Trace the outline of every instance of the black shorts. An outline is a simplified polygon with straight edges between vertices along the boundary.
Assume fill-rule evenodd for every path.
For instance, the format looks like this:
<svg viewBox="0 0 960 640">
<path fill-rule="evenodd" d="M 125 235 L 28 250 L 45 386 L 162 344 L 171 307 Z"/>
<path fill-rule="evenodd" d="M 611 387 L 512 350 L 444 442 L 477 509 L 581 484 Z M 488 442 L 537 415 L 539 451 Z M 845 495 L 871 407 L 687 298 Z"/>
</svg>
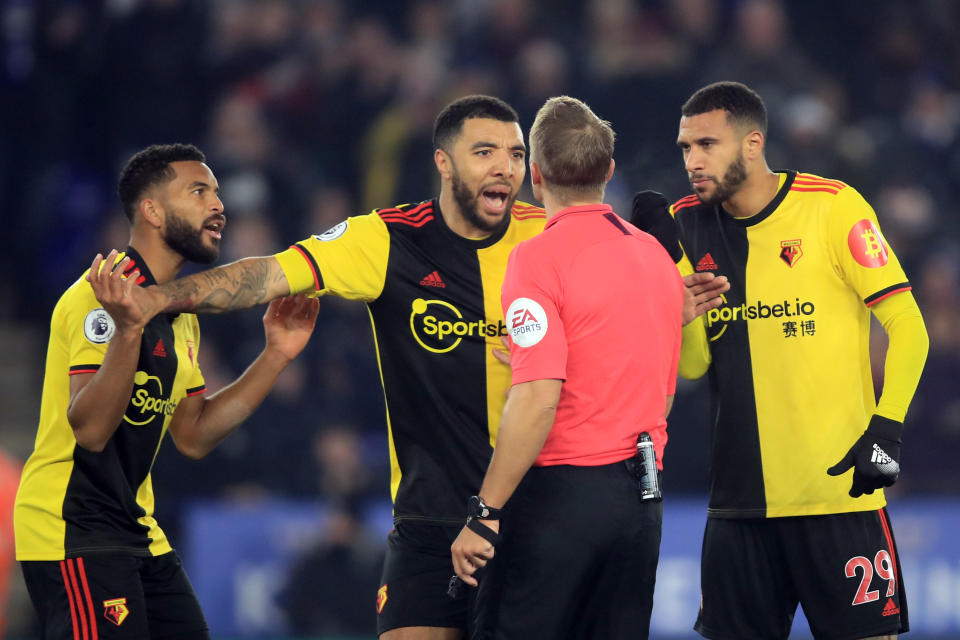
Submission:
<svg viewBox="0 0 960 640">
<path fill-rule="evenodd" d="M 164 638 L 171 640 L 210 640 L 209 631 L 193 589 L 176 553 L 171 552 L 155 557 L 137 557 L 129 555 L 90 555 L 59 561 L 21 561 L 25 583 L 41 623 L 41 637 L 45 640 L 153 640 Z"/>
<path fill-rule="evenodd" d="M 502 539 L 479 581 L 474 639 L 519 638 L 643 640 L 648 637 L 661 535 L 662 502 L 642 502 L 636 480 L 623 462 L 603 466 L 581 467 L 563 465 L 531 468 L 508 503 L 501 524 Z"/>
<path fill-rule="evenodd" d="M 903 633 L 909 630 L 907 606 L 897 550 L 885 508 L 881 510 L 817 516 L 759 519 L 708 518 L 703 546 L 701 575 L 702 605 L 695 628 L 702 636 L 718 640 L 787 639 L 798 603 L 802 606 L 814 637 L 819 640 L 850 640 L 879 635 Z"/>
<path fill-rule="evenodd" d="M 380 587 L 377 596 L 377 635 L 393 629 L 417 626 L 456 628 L 466 631 L 468 627 L 468 615 L 475 597 L 475 589 L 461 588 L 456 598 L 449 597 L 447 593 L 449 582 L 454 573 L 450 548 L 463 526 L 419 523 L 405 520 L 398 523 L 389 535 Z"/>
</svg>

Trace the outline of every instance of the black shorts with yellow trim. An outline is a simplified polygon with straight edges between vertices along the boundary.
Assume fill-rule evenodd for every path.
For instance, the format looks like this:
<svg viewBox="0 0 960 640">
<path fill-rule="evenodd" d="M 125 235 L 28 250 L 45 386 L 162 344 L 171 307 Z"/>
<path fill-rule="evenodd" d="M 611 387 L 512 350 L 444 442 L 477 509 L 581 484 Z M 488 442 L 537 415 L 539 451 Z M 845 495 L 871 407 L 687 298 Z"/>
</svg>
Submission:
<svg viewBox="0 0 960 640">
<path fill-rule="evenodd" d="M 209 640 L 210 634 L 197 598 L 175 551 L 154 557 L 90 554 L 59 561 L 21 561 L 25 583 L 39 617 L 42 640 L 144 640 L 151 639 L 188 640 Z"/>
<path fill-rule="evenodd" d="M 448 596 L 448 586 L 454 573 L 450 548 L 462 528 L 459 524 L 441 524 L 402 519 L 389 534 L 381 582 L 377 595 L 377 635 L 396 628 L 426 626 L 467 630 L 469 617 L 475 598 L 476 589 L 464 586 L 457 590 L 456 597 Z"/>
<path fill-rule="evenodd" d="M 701 563 L 702 606 L 695 627 L 702 636 L 716 640 L 788 639 L 797 605 L 802 606 L 816 640 L 852 640 L 873 636 L 903 633 L 909 630 L 907 603 L 896 545 L 886 509 L 828 515 L 759 519 L 707 518 Z"/>
</svg>

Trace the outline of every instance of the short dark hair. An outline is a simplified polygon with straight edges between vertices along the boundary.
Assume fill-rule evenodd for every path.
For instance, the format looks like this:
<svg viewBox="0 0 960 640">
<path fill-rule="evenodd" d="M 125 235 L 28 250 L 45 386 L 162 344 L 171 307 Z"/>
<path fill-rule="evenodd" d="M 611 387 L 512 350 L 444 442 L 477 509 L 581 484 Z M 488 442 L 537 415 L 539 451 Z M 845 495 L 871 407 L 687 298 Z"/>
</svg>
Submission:
<svg viewBox="0 0 960 640">
<path fill-rule="evenodd" d="M 600 119 L 583 101 L 567 96 L 549 98 L 538 112 L 530 132 L 531 160 L 539 166 L 544 178 L 551 186 L 583 192 L 603 191 L 605 185 L 614 151 L 615 135 L 609 122 Z"/>
<path fill-rule="evenodd" d="M 483 95 L 470 95 L 458 99 L 450 103 L 439 113 L 434 123 L 433 138 L 434 149 L 442 149 L 449 152 L 449 144 L 460 134 L 464 120 L 472 118 L 487 118 L 505 122 L 519 122 L 519 117 L 516 111 L 504 101 L 495 97 Z"/>
<path fill-rule="evenodd" d="M 720 109 L 725 110 L 728 119 L 731 123 L 758 129 L 766 136 L 767 130 L 767 111 L 763 100 L 757 92 L 742 83 L 729 81 L 723 81 L 708 85 L 698 90 L 686 101 L 681 110 L 682 115 L 689 117 Z"/>
<path fill-rule="evenodd" d="M 132 222 L 142 195 L 149 187 L 171 181 L 177 176 L 170 163 L 182 161 L 206 162 L 205 154 L 194 145 L 177 143 L 174 144 L 152 145 L 136 153 L 129 159 L 121 171 L 117 187 L 117 192 L 127 218 Z"/>
</svg>

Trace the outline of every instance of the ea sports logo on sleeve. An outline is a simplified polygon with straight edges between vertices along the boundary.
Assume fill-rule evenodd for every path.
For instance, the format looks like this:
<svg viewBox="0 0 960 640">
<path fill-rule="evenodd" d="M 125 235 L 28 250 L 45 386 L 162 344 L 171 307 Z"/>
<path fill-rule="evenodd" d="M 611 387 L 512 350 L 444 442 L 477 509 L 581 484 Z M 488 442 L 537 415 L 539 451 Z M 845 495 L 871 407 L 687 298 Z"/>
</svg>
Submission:
<svg viewBox="0 0 960 640">
<path fill-rule="evenodd" d="M 511 337 L 514 343 L 521 347 L 530 347 L 541 341 L 546 334 L 548 326 L 546 314 L 541 305 L 529 298 L 518 298 L 511 303 L 507 311 L 506 320 Z"/>
</svg>

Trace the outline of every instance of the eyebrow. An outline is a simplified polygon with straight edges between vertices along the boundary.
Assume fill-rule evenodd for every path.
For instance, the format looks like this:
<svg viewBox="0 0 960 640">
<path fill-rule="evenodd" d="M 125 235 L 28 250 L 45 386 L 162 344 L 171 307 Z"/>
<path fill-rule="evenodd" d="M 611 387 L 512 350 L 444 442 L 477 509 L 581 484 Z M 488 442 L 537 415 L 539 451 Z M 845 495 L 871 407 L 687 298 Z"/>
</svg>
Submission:
<svg viewBox="0 0 960 640">
<path fill-rule="evenodd" d="M 714 136 L 702 136 L 694 139 L 689 143 L 686 141 L 677 140 L 677 147 L 681 147 L 685 144 L 701 144 L 704 142 L 715 142 L 719 141 L 719 138 Z"/>
<path fill-rule="evenodd" d="M 195 181 L 187 186 L 188 191 L 198 187 L 211 188 L 215 191 L 219 192 L 219 186 L 213 187 L 209 184 L 205 182 L 199 181 Z"/>
<path fill-rule="evenodd" d="M 471 146 L 471 149 L 474 150 L 482 148 L 497 148 L 498 146 L 496 143 L 487 141 L 478 141 Z M 511 150 L 517 150 L 526 151 L 525 145 L 521 143 L 522 144 L 515 145 L 511 147 Z"/>
</svg>

